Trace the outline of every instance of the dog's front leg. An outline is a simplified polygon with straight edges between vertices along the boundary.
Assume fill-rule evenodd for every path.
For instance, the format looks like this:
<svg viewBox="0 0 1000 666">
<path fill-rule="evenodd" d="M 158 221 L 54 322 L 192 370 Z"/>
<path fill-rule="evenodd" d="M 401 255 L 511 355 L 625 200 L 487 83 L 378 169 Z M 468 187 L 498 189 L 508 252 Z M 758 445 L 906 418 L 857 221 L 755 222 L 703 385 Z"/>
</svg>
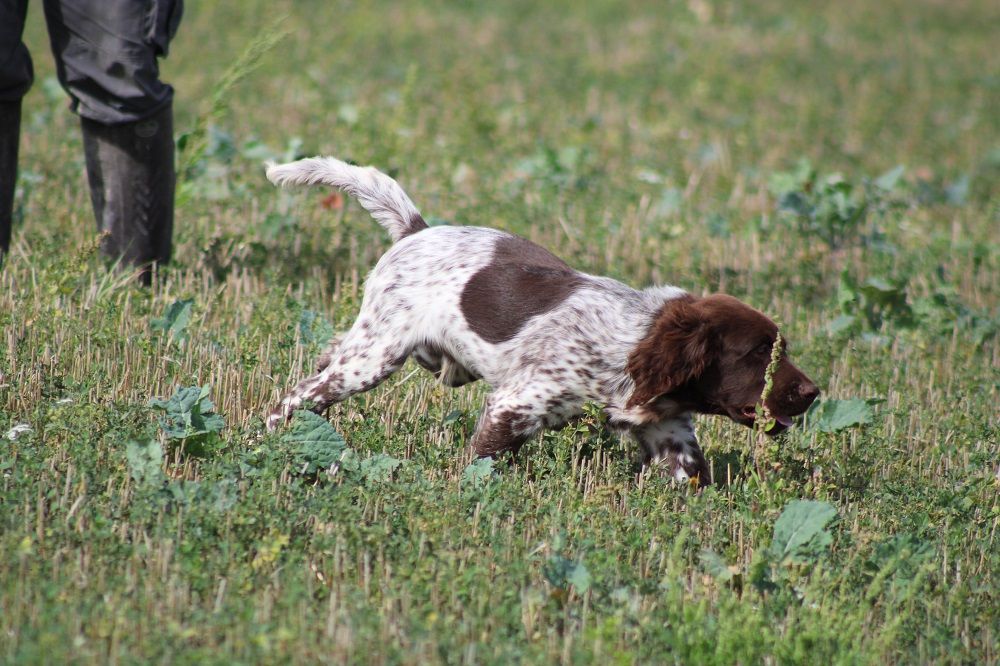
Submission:
<svg viewBox="0 0 1000 666">
<path fill-rule="evenodd" d="M 518 392 L 496 392 L 488 398 L 471 441 L 472 447 L 477 457 L 496 457 L 505 453 L 517 454 L 523 444 L 544 425 L 542 417 L 536 413 L 529 400 L 521 400 Z"/>
<path fill-rule="evenodd" d="M 352 395 L 370 390 L 379 384 L 401 367 L 408 354 L 408 350 L 394 340 L 386 338 L 373 338 L 367 334 L 368 327 L 363 319 L 359 319 L 360 324 L 356 324 L 340 343 L 333 342 L 320 358 L 319 364 L 321 368 L 317 373 L 299 382 L 269 414 L 266 420 L 266 428 L 271 431 L 290 418 L 295 410 L 307 407 L 316 413 L 321 413 L 334 403 L 344 400 Z"/>
<path fill-rule="evenodd" d="M 672 476 L 678 480 L 684 481 L 696 477 L 700 486 L 707 486 L 711 481 L 711 471 L 698 443 L 690 416 L 684 415 L 650 424 L 635 426 L 631 431 L 642 447 L 644 456 L 644 464 L 666 464 Z"/>
</svg>

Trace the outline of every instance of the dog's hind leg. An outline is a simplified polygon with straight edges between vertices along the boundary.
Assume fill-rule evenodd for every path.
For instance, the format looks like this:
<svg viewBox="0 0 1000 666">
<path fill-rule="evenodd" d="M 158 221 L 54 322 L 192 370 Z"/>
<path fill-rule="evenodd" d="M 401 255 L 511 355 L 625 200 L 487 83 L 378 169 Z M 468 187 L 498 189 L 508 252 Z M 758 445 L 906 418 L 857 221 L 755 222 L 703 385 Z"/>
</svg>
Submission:
<svg viewBox="0 0 1000 666">
<path fill-rule="evenodd" d="M 472 449 L 477 457 L 496 457 L 506 453 L 517 454 L 523 444 L 535 433 L 543 427 L 542 420 L 537 416 L 524 411 L 508 408 L 488 400 L 471 441 Z"/>
<path fill-rule="evenodd" d="M 372 338 L 367 332 L 368 326 L 356 326 L 337 344 L 331 344 L 320 359 L 321 369 L 315 374 L 299 382 L 267 416 L 266 425 L 270 431 L 288 419 L 295 410 L 306 408 L 318 413 L 325 411 L 329 406 L 351 396 L 374 388 L 400 368 L 411 351 L 396 340 Z"/>
<path fill-rule="evenodd" d="M 580 406 L 571 396 L 552 391 L 551 386 L 530 383 L 498 389 L 489 396 L 471 441 L 471 446 L 478 457 L 494 457 L 508 452 L 516 455 L 520 448 L 532 435 L 545 428 L 558 428 L 580 413 Z"/>
</svg>

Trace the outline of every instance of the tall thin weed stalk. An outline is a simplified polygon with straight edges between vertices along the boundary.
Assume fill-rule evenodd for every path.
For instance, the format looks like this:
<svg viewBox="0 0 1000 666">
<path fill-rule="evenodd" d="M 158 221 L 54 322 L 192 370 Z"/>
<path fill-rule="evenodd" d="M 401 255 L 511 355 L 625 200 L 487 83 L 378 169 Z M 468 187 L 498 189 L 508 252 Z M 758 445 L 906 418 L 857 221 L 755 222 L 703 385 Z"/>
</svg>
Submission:
<svg viewBox="0 0 1000 666">
<path fill-rule="evenodd" d="M 208 107 L 198 118 L 193 129 L 181 137 L 178 146 L 181 157 L 178 175 L 181 184 L 190 180 L 196 174 L 196 166 L 204 156 L 208 146 L 208 127 L 220 120 L 229 112 L 231 95 L 232 90 L 257 69 L 266 55 L 291 32 L 281 27 L 287 17 L 283 15 L 278 18 L 266 29 L 261 31 L 250 43 L 239 57 L 223 74 L 217 83 L 213 86 Z"/>
<path fill-rule="evenodd" d="M 783 339 L 779 330 L 772 346 L 769 363 L 765 370 L 764 381 L 764 387 L 759 401 L 755 408 L 756 415 L 755 424 L 755 440 L 754 463 L 759 477 L 767 450 L 768 437 L 767 433 L 774 425 L 774 420 L 767 406 L 766 402 L 773 389 L 773 377 L 781 358 Z"/>
</svg>

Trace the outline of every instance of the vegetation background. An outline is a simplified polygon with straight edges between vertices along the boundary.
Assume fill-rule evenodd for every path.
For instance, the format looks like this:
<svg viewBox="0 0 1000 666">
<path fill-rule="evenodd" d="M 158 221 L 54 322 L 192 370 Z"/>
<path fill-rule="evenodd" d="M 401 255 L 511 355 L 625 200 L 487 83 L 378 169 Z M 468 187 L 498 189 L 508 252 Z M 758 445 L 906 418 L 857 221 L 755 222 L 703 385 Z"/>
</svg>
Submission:
<svg viewBox="0 0 1000 666">
<path fill-rule="evenodd" d="M 998 401 L 1000 390 L 1000 5 L 990 0 L 845 0 L 838 3 L 610 0 L 404 2 L 190 2 L 163 76 L 176 86 L 180 174 L 175 260 L 152 291 L 139 288 L 98 258 L 77 125 L 53 76 L 39 3 L 32 3 L 27 34 L 39 75 L 26 103 L 15 246 L 0 275 L 0 660 L 10 663 L 282 662 L 423 663 L 996 663 L 1000 636 Z M 353 320 L 364 276 L 389 240 L 356 204 L 325 191 L 279 193 L 263 179 L 262 161 L 319 153 L 375 165 L 396 175 L 432 222 L 506 228 L 546 245 L 579 268 L 641 285 L 666 281 L 699 293 L 727 291 L 780 319 L 798 363 L 820 382 L 826 400 L 780 442 L 717 419 L 698 419 L 699 433 L 715 468 L 716 485 L 699 494 L 652 473 L 635 476 L 629 443 L 601 433 L 599 412 L 529 445 L 513 468 L 473 462 L 465 449 L 485 388 L 441 389 L 411 364 L 381 388 L 276 434 L 264 434 L 261 415 L 309 366 L 326 337 Z"/>
</svg>

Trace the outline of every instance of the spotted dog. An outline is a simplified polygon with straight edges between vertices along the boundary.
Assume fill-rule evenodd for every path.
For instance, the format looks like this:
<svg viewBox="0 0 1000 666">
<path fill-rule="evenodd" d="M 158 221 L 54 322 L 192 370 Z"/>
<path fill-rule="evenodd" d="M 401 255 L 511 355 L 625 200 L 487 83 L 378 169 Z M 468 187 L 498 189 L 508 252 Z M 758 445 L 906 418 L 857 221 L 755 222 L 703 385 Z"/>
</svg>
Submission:
<svg viewBox="0 0 1000 666">
<path fill-rule="evenodd" d="M 267 416 L 267 427 L 273 430 L 303 406 L 321 413 L 332 404 L 375 387 L 412 358 L 447 386 L 458 387 L 481 379 L 492 387 L 471 442 L 478 457 L 517 452 L 525 441 L 544 428 L 558 428 L 579 415 L 586 401 L 601 403 L 611 427 L 628 429 L 640 443 L 646 463 L 665 463 L 676 478 L 709 483 L 710 471 L 695 436 L 691 414 L 720 414 L 752 427 L 778 329 L 770 318 L 734 298 L 723 294 L 696 297 L 674 286 L 657 286 L 636 290 L 613 279 L 578 272 L 544 248 L 512 234 L 488 228 L 428 225 L 398 182 L 371 167 L 357 167 L 333 158 L 313 158 L 267 168 L 267 177 L 276 184 L 330 185 L 351 194 L 389 233 L 394 243 L 367 277 L 360 314 L 348 332 L 332 341 L 322 354 L 314 374 L 299 382 Z M 804 412 L 820 392 L 814 383 L 790 362 L 783 348 L 764 407 L 777 423 L 771 434 L 792 425 L 791 418 Z"/>
</svg>

